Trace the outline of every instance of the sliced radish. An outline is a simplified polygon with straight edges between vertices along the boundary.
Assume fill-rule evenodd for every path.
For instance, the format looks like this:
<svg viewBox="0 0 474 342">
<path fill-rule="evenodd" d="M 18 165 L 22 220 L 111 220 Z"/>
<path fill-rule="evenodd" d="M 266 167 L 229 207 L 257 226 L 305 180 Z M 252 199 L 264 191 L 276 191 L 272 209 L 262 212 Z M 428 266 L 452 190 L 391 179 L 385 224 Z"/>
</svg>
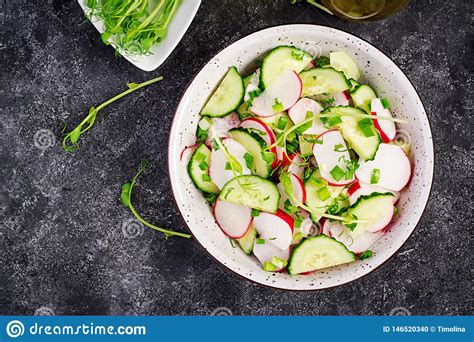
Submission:
<svg viewBox="0 0 474 342">
<path fill-rule="evenodd" d="M 181 151 L 180 156 L 180 161 L 182 161 L 183 160 L 184 154 L 188 154 L 188 153 L 190 154 L 195 150 L 198 145 L 196 144 L 194 144 L 194 145 L 186 147 Z"/>
<path fill-rule="evenodd" d="M 276 139 L 274 132 L 270 129 L 268 125 L 262 121 L 256 118 L 246 118 L 240 123 L 240 127 L 247 129 L 252 129 L 257 130 L 261 132 L 261 136 L 268 146 L 269 146 L 275 143 Z M 274 147 L 270 149 L 276 156 L 275 160 L 272 164 L 272 168 L 274 168 L 278 165 L 279 161 L 277 147 Z"/>
<path fill-rule="evenodd" d="M 346 161 L 350 161 L 350 156 L 345 142 L 342 136 L 338 130 L 332 130 L 324 133 L 318 137 L 318 140 L 322 140 L 322 144 L 314 144 L 313 149 L 313 153 L 319 166 L 321 177 L 327 181 L 329 185 L 336 186 L 343 186 L 352 183 L 354 179 L 354 174 L 347 180 L 345 174 L 347 170 Z"/>
<path fill-rule="evenodd" d="M 215 150 L 213 149 L 211 152 L 211 157 L 209 169 L 209 174 L 212 180 L 216 185 L 220 189 L 230 180 L 235 177 L 235 176 L 232 170 L 227 170 L 226 166 L 229 161 L 221 149 Z M 248 152 L 243 146 L 234 140 L 229 138 L 225 138 L 221 140 L 228 152 L 239 162 L 242 167 L 242 175 L 250 175 L 251 173 L 250 169 L 246 165 L 244 155 Z"/>
<path fill-rule="evenodd" d="M 380 120 L 374 119 L 374 125 L 378 131 L 384 143 L 388 143 L 394 140 L 396 135 L 396 127 L 394 122 L 387 120 Z M 372 115 L 380 116 L 383 117 L 392 118 L 391 112 L 388 109 L 384 108 L 382 101 L 378 98 L 374 98 L 371 102 L 371 111 Z"/>
<path fill-rule="evenodd" d="M 250 81 L 245 90 L 244 101 L 247 102 L 250 98 L 250 97 L 249 93 L 258 89 L 259 89 L 260 77 L 260 69 L 257 69 L 253 75 L 251 76 Z"/>
<path fill-rule="evenodd" d="M 240 238 L 245 235 L 248 230 L 250 226 L 252 221 L 251 212 L 251 208 L 229 202 L 221 201 L 217 199 L 214 205 L 214 215 L 218 225 L 224 233 L 228 236 L 232 238 Z"/>
<path fill-rule="evenodd" d="M 315 95 L 313 98 L 318 101 L 319 101 L 327 107 L 346 106 L 350 105 L 350 99 L 351 99 L 347 91 L 342 91 L 344 92 L 338 92 L 334 93 L 324 94 Z"/>
<path fill-rule="evenodd" d="M 208 136 L 206 139 L 205 143 L 208 147 L 212 147 L 212 142 L 215 137 L 229 137 L 227 132 L 232 129 L 239 127 L 240 123 L 239 115 L 234 112 L 222 118 L 212 118 L 213 123 L 211 127 L 208 131 Z"/>
<path fill-rule="evenodd" d="M 313 222 L 310 217 L 310 214 L 306 211 L 302 209 L 299 210 L 299 215 L 303 217 L 304 218 L 299 228 L 300 231 L 305 237 L 309 235 L 315 235 L 319 234 L 319 229 Z"/>
<path fill-rule="evenodd" d="M 306 201 L 306 192 L 303 181 L 296 175 L 291 173 L 290 177 L 293 189 L 294 194 L 297 200 L 301 203 L 305 203 Z"/>
<path fill-rule="evenodd" d="M 288 155 L 289 159 L 285 156 L 283 161 L 281 164 L 281 168 L 286 168 L 287 166 L 287 172 L 294 174 L 300 178 L 301 179 L 303 178 L 304 172 L 304 161 L 300 155 L 296 154 Z"/>
<path fill-rule="evenodd" d="M 293 71 L 284 71 L 278 75 L 263 93 L 253 99 L 251 110 L 253 114 L 263 117 L 269 117 L 286 110 L 292 107 L 297 102 L 301 95 L 302 87 L 302 83 L 297 73 Z M 281 103 L 281 110 L 275 111 L 274 107 L 276 103 Z"/>
<path fill-rule="evenodd" d="M 323 219 L 322 222 L 321 230 L 321 234 L 323 234 L 331 237 L 330 232 L 330 227 L 329 220 L 327 219 Z"/>
<path fill-rule="evenodd" d="M 355 238 L 352 237 L 349 231 L 350 230 L 338 221 L 329 222 L 327 219 L 324 225 L 323 224 L 323 229 L 329 232 L 329 236 L 344 244 L 349 250 L 355 253 L 360 253 L 368 249 L 377 241 L 383 236 L 382 232 L 371 233 L 369 232 L 365 232 L 359 235 Z"/>
<path fill-rule="evenodd" d="M 290 174 L 290 178 L 293 188 L 293 192 L 297 200 L 301 203 L 305 203 L 306 199 L 306 192 L 304 184 L 300 178 L 294 174 Z M 298 206 L 298 203 L 294 203 L 293 201 L 289 199 L 288 195 L 284 189 L 283 184 L 278 182 L 277 187 L 280 193 L 280 197 L 279 208 L 284 210 L 284 204 L 286 200 L 290 200 L 291 204 L 294 206 Z"/>
<path fill-rule="evenodd" d="M 253 249 L 253 253 L 263 266 L 267 262 L 272 262 L 273 257 L 276 257 L 282 260 L 288 261 L 290 254 L 289 248 L 282 250 L 277 247 L 269 241 L 265 239 L 265 243 L 256 243 L 260 241 L 256 239 L 254 243 Z M 284 268 L 278 268 L 274 271 L 278 271 Z"/>
<path fill-rule="evenodd" d="M 284 250 L 288 249 L 291 244 L 294 226 L 294 221 L 290 216 L 281 210 L 278 210 L 276 214 L 273 214 L 264 212 L 260 212 L 259 216 L 254 217 L 253 224 L 260 237 L 266 240 L 280 249 Z"/>
<path fill-rule="evenodd" d="M 369 195 L 375 192 L 381 193 L 385 193 L 389 192 L 394 195 L 393 200 L 394 205 L 400 197 L 400 192 L 388 190 L 374 185 L 368 184 L 362 182 L 356 181 L 348 189 L 349 201 L 350 205 L 354 204 L 360 196 Z"/>
<path fill-rule="evenodd" d="M 312 61 L 310 61 L 305 67 L 303 70 L 306 70 L 304 71 L 312 69 L 316 67 L 314 62 Z"/>
<path fill-rule="evenodd" d="M 295 125 L 303 121 L 307 118 L 307 113 L 311 112 L 315 115 L 319 114 L 324 108 L 316 101 L 309 98 L 301 98 L 295 105 L 288 110 L 288 114 Z M 305 134 L 311 134 L 318 135 L 323 133 L 327 130 L 319 119 L 313 120 L 312 126 L 303 132 Z"/>
<path fill-rule="evenodd" d="M 380 144 L 375 156 L 374 160 L 370 161 L 359 160 L 360 165 L 356 172 L 356 177 L 361 181 L 370 185 L 374 169 L 378 169 L 379 177 L 377 184 L 376 185 L 383 188 L 394 191 L 399 191 L 405 187 L 409 180 L 411 175 L 411 167 L 409 159 L 401 147 L 389 144 Z"/>
</svg>

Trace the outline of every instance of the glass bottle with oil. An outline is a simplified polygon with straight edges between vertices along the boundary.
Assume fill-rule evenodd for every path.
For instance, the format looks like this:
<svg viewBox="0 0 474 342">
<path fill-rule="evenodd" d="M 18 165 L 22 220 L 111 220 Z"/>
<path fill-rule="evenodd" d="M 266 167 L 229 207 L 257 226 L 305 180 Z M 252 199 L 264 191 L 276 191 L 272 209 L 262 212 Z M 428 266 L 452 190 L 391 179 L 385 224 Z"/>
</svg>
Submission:
<svg viewBox="0 0 474 342">
<path fill-rule="evenodd" d="M 345 19 L 352 21 L 374 21 L 384 19 L 399 11 L 409 0 L 322 0 L 322 3 L 336 15 Z"/>
</svg>

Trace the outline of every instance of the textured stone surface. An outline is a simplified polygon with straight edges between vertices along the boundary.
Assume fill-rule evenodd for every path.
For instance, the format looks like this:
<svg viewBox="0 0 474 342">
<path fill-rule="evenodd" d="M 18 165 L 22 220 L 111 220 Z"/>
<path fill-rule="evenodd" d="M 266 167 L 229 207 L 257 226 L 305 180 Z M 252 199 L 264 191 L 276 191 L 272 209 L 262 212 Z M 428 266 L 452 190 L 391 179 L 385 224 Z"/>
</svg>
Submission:
<svg viewBox="0 0 474 342">
<path fill-rule="evenodd" d="M 303 5 L 291 6 L 288 1 L 216 1 L 205 0 L 189 31 L 162 67 L 151 73 L 142 72 L 124 60 L 115 58 L 112 49 L 103 45 L 91 23 L 80 24 L 84 16 L 75 1 L 51 1 L 2 0 L 0 14 L 0 81 L 1 149 L 0 314 L 54 313 L 59 314 L 209 314 L 217 307 L 228 307 L 234 314 L 255 315 L 288 314 L 388 314 L 395 307 L 405 307 L 413 314 L 469 314 L 473 305 L 470 278 L 472 245 L 469 238 L 472 233 L 472 109 L 472 22 L 469 26 L 471 1 L 414 1 L 398 15 L 386 21 L 364 25 L 345 22 Z M 397 63 L 413 82 L 423 100 L 432 124 L 436 154 L 436 172 L 431 199 L 418 228 L 397 256 L 373 273 L 351 284 L 324 291 L 296 293 L 279 291 L 257 286 L 226 271 L 204 254 L 194 241 L 176 238 L 167 240 L 150 229 L 133 231 L 134 225 L 127 232 L 138 236 L 128 238 L 123 229 L 133 216 L 119 203 L 120 184 L 130 179 L 144 156 L 153 160 L 153 171 L 141 179 L 136 204 L 144 216 L 164 226 L 186 231 L 173 201 L 167 176 L 166 149 L 169 129 L 175 106 L 186 85 L 207 60 L 230 43 L 256 30 L 283 23 L 316 23 L 340 28 L 360 36 L 384 51 Z M 117 93 L 129 81 L 140 81 L 163 74 L 164 81 L 113 105 L 100 113 L 94 129 L 83 138 L 79 154 L 67 155 L 60 148 L 62 120 L 75 125 L 91 105 L 97 104 Z"/>
</svg>

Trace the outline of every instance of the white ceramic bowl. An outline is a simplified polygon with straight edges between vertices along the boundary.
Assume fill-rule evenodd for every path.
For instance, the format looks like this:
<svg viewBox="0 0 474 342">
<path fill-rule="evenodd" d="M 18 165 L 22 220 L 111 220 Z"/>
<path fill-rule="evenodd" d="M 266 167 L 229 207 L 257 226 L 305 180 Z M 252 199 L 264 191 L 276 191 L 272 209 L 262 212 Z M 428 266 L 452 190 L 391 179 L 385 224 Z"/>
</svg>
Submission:
<svg viewBox="0 0 474 342">
<path fill-rule="evenodd" d="M 316 25 L 286 25 L 266 29 L 252 34 L 234 43 L 217 54 L 196 76 L 185 92 L 178 106 L 170 135 L 168 163 L 173 192 L 182 216 L 199 244 L 220 263 L 230 270 L 248 279 L 263 285 L 290 290 L 315 290 L 337 286 L 357 279 L 372 271 L 393 256 L 410 236 L 420 219 L 428 199 L 432 182 L 434 163 L 433 143 L 428 119 L 418 94 L 403 72 L 382 52 L 367 42 L 343 31 Z M 233 248 L 215 222 L 210 208 L 201 194 L 194 186 L 186 170 L 187 158 L 180 162 L 180 153 L 184 147 L 194 145 L 196 128 L 200 110 L 211 93 L 230 66 L 234 65 L 242 71 L 255 60 L 273 48 L 280 45 L 293 45 L 326 55 L 331 51 L 341 49 L 347 52 L 354 57 L 363 74 L 363 80 L 374 86 L 380 97 L 389 98 L 394 117 L 407 119 L 408 124 L 398 126 L 401 131 L 399 139 L 409 139 L 412 146 L 411 158 L 413 165 L 413 176 L 407 190 L 403 191 L 398 206 L 400 210 L 398 218 L 392 225 L 388 233 L 373 246 L 374 256 L 369 259 L 316 272 L 310 275 L 289 276 L 285 273 L 270 273 L 263 271 L 256 259 L 246 255 L 238 248 Z"/>
</svg>

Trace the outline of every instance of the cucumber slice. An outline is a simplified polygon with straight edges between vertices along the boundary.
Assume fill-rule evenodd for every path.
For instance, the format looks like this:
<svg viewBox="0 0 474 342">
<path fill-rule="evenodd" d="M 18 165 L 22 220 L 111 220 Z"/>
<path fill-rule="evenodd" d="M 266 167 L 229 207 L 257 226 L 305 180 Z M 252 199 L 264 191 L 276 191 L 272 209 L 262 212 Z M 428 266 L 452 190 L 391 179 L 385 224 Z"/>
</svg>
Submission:
<svg viewBox="0 0 474 342">
<path fill-rule="evenodd" d="M 368 137 L 364 135 L 359 126 L 358 123 L 361 119 L 349 116 L 344 116 L 344 114 L 366 114 L 365 112 L 358 108 L 347 106 L 342 106 L 338 107 L 331 107 L 325 110 L 322 114 L 330 113 L 336 115 L 340 115 L 341 123 L 337 124 L 338 127 L 345 140 L 349 143 L 349 147 L 353 149 L 363 160 L 371 160 L 374 158 L 381 140 L 375 127 L 373 125 L 372 128 L 373 136 Z"/>
<path fill-rule="evenodd" d="M 322 234 L 320 235 L 305 239 L 292 251 L 289 261 L 288 268 L 288 274 L 293 275 L 326 268 L 338 265 L 352 262 L 356 260 L 355 254 L 351 252 L 341 243 L 334 239 Z"/>
<path fill-rule="evenodd" d="M 367 231 L 374 233 L 383 229 L 389 224 L 393 216 L 394 209 L 393 202 L 393 194 L 388 192 L 386 193 L 373 193 L 370 195 L 360 197 L 347 211 L 347 216 L 365 221 L 367 222 L 358 223 L 353 227 L 348 226 L 351 235 L 354 239 Z"/>
<path fill-rule="evenodd" d="M 237 128 L 229 131 L 231 138 L 238 142 L 252 155 L 253 159 L 251 170 L 253 174 L 255 174 L 263 178 L 267 178 L 271 171 L 271 166 L 274 160 L 265 160 L 264 157 L 267 152 L 263 150 L 266 145 L 265 141 L 258 134 L 253 132 L 251 133 L 245 129 L 241 128 Z"/>
<path fill-rule="evenodd" d="M 252 224 L 244 236 L 236 240 L 241 248 L 244 252 L 245 254 L 249 255 L 252 253 L 253 249 L 254 242 L 257 236 L 257 233 Z"/>
<path fill-rule="evenodd" d="M 240 204 L 252 208 L 267 212 L 273 213 L 277 213 L 280 196 L 278 189 L 274 183 L 258 176 L 251 175 L 237 176 L 225 184 L 219 196 L 219 200 Z"/>
<path fill-rule="evenodd" d="M 341 92 L 350 88 L 350 83 L 344 75 L 343 73 L 332 68 L 314 68 L 300 73 L 299 75 L 302 81 L 303 86 L 302 97 L 315 95 L 325 93 L 330 93 Z"/>
<path fill-rule="evenodd" d="M 203 191 L 207 193 L 219 193 L 219 190 L 215 184 L 210 180 L 209 175 L 209 170 L 211 151 L 204 144 L 200 144 L 196 149 L 190 159 L 188 166 L 188 172 L 192 180 L 196 187 Z"/>
<path fill-rule="evenodd" d="M 344 74 L 348 79 L 351 78 L 357 80 L 360 78 L 360 72 L 358 67 L 354 60 L 346 53 L 342 51 L 336 51 L 330 53 L 330 66 L 335 69 L 344 73 Z"/>
<path fill-rule="evenodd" d="M 299 74 L 312 60 L 313 58 L 309 53 L 292 46 L 279 46 L 270 51 L 270 52 L 264 59 L 262 65 L 260 82 L 261 80 L 261 85 L 264 89 L 282 72 L 292 70 Z"/>
<path fill-rule="evenodd" d="M 312 173 L 310 177 L 305 181 L 304 185 L 306 192 L 306 205 L 310 208 L 316 211 L 320 211 L 321 213 L 325 213 L 329 207 L 335 203 L 337 198 L 341 193 L 344 187 L 340 186 L 329 186 L 327 181 L 321 178 L 320 174 L 318 169 L 315 169 Z M 311 214 L 311 218 L 314 222 L 318 222 L 322 217 L 313 212 Z"/>
<path fill-rule="evenodd" d="M 215 117 L 223 117 L 235 110 L 241 103 L 244 96 L 244 83 L 236 68 L 237 67 L 231 67 L 219 85 L 202 110 L 200 115 Z"/>
<path fill-rule="evenodd" d="M 362 84 L 357 81 L 353 79 L 349 79 L 349 81 L 351 85 L 350 92 L 354 91 L 356 87 L 361 85 Z"/>
<path fill-rule="evenodd" d="M 350 93 L 352 99 L 355 107 L 357 107 L 363 109 L 366 113 L 370 113 L 370 104 L 372 100 L 372 99 L 377 98 L 377 96 L 375 92 L 369 85 L 364 84 L 358 86 L 352 91 Z"/>
</svg>

